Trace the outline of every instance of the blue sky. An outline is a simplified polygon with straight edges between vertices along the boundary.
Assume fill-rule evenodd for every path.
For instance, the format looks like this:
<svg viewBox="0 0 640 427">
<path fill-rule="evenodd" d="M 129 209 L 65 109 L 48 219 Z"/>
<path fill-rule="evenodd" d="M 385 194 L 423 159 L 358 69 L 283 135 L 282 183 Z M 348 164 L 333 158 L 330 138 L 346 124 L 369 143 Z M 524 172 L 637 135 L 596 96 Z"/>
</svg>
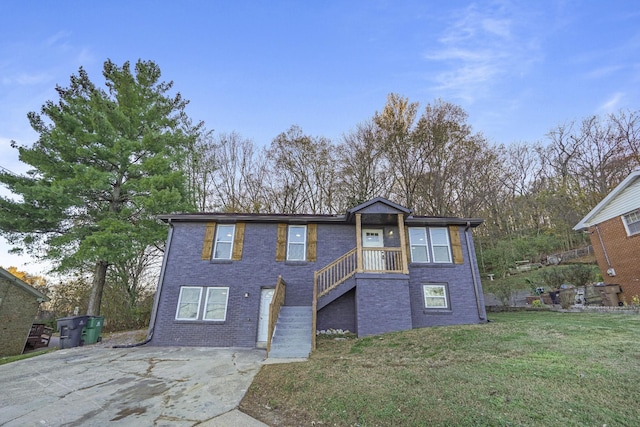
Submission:
<svg viewBox="0 0 640 427">
<path fill-rule="evenodd" d="M 307 133 L 337 140 L 383 107 L 388 93 L 397 92 L 424 106 L 438 98 L 463 106 L 474 129 L 496 144 L 543 141 L 545 133 L 560 123 L 592 115 L 639 108 L 640 82 L 640 8 L 636 1 L 425 1 L 209 1 L 203 0 L 82 2 L 33 0 L 3 0 L 0 5 L 3 24 L 0 28 L 0 165 L 18 173 L 26 171 L 8 141 L 30 144 L 38 137 L 28 126 L 26 112 L 37 111 L 46 100 L 56 100 L 55 85 L 67 86 L 71 75 L 82 65 L 95 83 L 102 83 L 101 66 L 108 57 L 116 63 L 141 59 L 157 61 L 164 75 L 190 103 L 186 112 L 216 132 L 236 132 L 260 145 L 268 145 L 274 137 L 296 123 Z M 8 255 L 6 243 L 0 241 L 0 266 L 16 265 L 37 273 L 40 267 L 23 258 Z"/>
</svg>

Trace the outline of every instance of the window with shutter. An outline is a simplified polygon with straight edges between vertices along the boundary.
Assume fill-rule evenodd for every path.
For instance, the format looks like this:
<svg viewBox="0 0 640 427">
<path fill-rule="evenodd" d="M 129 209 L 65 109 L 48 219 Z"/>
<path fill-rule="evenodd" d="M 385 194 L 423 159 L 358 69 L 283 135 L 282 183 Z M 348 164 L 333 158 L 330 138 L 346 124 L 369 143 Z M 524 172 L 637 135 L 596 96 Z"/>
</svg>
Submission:
<svg viewBox="0 0 640 427">
<path fill-rule="evenodd" d="M 317 259 L 317 224 L 308 224 L 307 229 L 307 261 L 311 262 L 315 262 Z"/>
<path fill-rule="evenodd" d="M 213 222 L 206 223 L 205 233 L 201 255 L 201 260 L 210 260 L 212 256 L 213 246 L 213 241 L 215 233 L 216 228 L 216 224 L 217 223 Z"/>
<path fill-rule="evenodd" d="M 455 225 L 450 225 L 449 229 L 451 241 L 451 247 L 453 255 L 453 259 L 455 264 L 464 264 L 464 259 L 463 255 L 462 248 L 459 231 L 460 227 Z"/>
<path fill-rule="evenodd" d="M 245 231 L 245 223 L 237 223 L 235 229 L 235 234 L 233 246 L 232 260 L 236 260 L 237 261 L 242 259 L 243 244 Z"/>
<path fill-rule="evenodd" d="M 281 223 L 278 225 L 277 232 L 276 255 L 276 261 L 280 262 L 285 261 L 286 254 L 287 234 L 287 224 Z"/>
<path fill-rule="evenodd" d="M 234 240 L 235 232 L 235 225 L 218 225 L 216 232 L 214 248 L 213 253 L 213 259 L 231 259 L 232 249 Z"/>
<path fill-rule="evenodd" d="M 287 255 L 286 257 L 287 261 L 305 261 L 306 257 L 306 248 L 307 238 L 306 234 L 307 230 L 306 226 L 291 225 L 288 229 Z"/>
</svg>

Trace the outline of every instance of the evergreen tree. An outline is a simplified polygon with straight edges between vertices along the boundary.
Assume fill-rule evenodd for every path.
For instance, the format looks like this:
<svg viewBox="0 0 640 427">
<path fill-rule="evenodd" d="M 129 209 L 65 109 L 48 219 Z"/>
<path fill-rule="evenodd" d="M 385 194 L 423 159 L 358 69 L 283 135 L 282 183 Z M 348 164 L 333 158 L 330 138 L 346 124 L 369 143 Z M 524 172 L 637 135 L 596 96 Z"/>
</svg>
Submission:
<svg viewBox="0 0 640 427">
<path fill-rule="evenodd" d="M 0 197 L 0 232 L 15 248 L 53 261 L 57 271 L 71 271 L 91 265 L 95 270 L 87 315 L 98 315 L 108 266 L 127 262 L 152 245 L 160 246 L 166 237 L 166 228 L 155 218 L 156 214 L 191 210 L 182 163 L 186 153 L 193 145 L 199 126 L 189 128 L 188 121 L 184 110 L 187 103 L 179 94 L 169 95 L 173 83 L 160 82 L 161 71 L 154 62 L 138 60 L 132 72 L 128 61 L 121 68 L 108 59 L 102 68 L 107 90 L 94 86 L 83 67 L 72 77 L 69 88 L 55 87 L 60 99 L 58 103 L 47 101 L 39 114 L 33 112 L 28 115 L 31 126 L 40 136 L 32 146 L 11 145 L 19 150 L 20 161 L 32 166 L 26 176 L 17 176 L 4 171 L 0 173 L 0 181 L 18 198 Z"/>
</svg>

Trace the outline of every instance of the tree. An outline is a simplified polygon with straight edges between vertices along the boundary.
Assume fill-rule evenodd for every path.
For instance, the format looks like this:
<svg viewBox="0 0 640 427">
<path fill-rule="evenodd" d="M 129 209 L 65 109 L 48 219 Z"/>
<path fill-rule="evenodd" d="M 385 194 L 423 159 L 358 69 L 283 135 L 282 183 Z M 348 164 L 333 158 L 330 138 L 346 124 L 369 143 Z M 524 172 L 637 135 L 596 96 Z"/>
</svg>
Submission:
<svg viewBox="0 0 640 427">
<path fill-rule="evenodd" d="M 255 148 L 251 140 L 242 138 L 237 132 L 228 133 L 222 134 L 214 139 L 215 151 L 215 171 L 213 175 L 213 193 L 216 207 L 220 208 L 225 212 L 259 212 L 263 209 L 262 194 L 262 176 L 265 168 L 256 161 Z"/>
<path fill-rule="evenodd" d="M 187 187 L 182 165 L 186 150 L 193 146 L 198 131 L 189 125 L 184 110 L 187 103 L 180 94 L 168 95 L 174 83 L 160 82 L 160 68 L 151 61 L 137 61 L 134 73 L 126 61 L 121 68 L 107 59 L 103 69 L 106 91 L 93 84 L 82 67 L 76 75 L 72 75 L 69 88 L 55 87 L 60 98 L 58 103 L 47 101 L 39 114 L 32 112 L 28 116 L 32 128 L 40 135 L 31 147 L 12 144 L 19 152 L 20 160 L 33 168 L 23 177 L 4 172 L 0 173 L 0 182 L 19 198 L 4 197 L 0 199 L 0 232 L 15 246 L 53 261 L 58 271 L 74 271 L 92 264 L 94 273 L 87 314 L 99 315 L 103 289 L 109 266 L 116 264 L 123 265 L 140 254 L 149 246 L 161 246 L 166 236 L 166 229 L 154 216 L 160 213 L 193 210 L 185 191 Z"/>
<path fill-rule="evenodd" d="M 274 201 L 275 211 L 285 213 L 301 213 L 324 214 L 335 213 L 333 203 L 337 181 L 335 164 L 336 150 L 329 140 L 323 137 L 312 137 L 304 134 L 301 128 L 294 126 L 275 137 L 265 155 L 271 166 L 270 198 Z"/>
<path fill-rule="evenodd" d="M 213 139 L 213 131 L 207 131 L 203 129 L 198 129 L 196 133 L 196 140 L 193 146 L 189 151 L 187 157 L 184 167 L 188 182 L 188 193 L 191 198 L 191 203 L 195 206 L 198 211 L 204 212 L 212 209 L 213 182 L 214 180 L 213 175 L 216 165 L 215 145 Z"/>
<path fill-rule="evenodd" d="M 355 130 L 343 136 L 343 142 L 337 147 L 339 167 L 339 192 L 342 197 L 339 198 L 340 206 L 340 212 L 378 196 L 388 198 L 394 183 L 394 175 L 389 172 L 388 163 L 382 152 L 381 141 L 378 130 L 371 120 L 358 125 Z"/>
<path fill-rule="evenodd" d="M 396 175 L 395 180 L 398 188 L 399 198 L 406 206 L 415 206 L 414 200 L 420 180 L 427 171 L 427 166 L 424 161 L 431 153 L 431 147 L 425 143 L 422 132 L 424 123 L 421 119 L 416 123 L 417 112 L 419 107 L 418 102 L 410 103 L 407 97 L 392 93 L 387 96 L 387 103 L 380 113 L 376 112 L 373 119 L 382 142 L 382 149 L 389 163 L 390 170 L 395 171 Z"/>
</svg>

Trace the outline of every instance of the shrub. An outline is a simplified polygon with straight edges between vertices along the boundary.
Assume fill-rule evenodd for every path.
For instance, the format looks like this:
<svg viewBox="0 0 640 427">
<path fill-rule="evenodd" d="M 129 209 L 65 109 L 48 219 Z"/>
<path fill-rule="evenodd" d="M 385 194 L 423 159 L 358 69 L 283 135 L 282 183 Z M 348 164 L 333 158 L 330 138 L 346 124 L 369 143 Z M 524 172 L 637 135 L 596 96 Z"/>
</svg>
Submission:
<svg viewBox="0 0 640 427">
<path fill-rule="evenodd" d="M 499 281 L 501 282 L 494 281 L 490 281 L 487 285 L 483 284 L 483 288 L 488 292 L 494 294 L 500 301 L 504 306 L 510 305 L 512 293 L 516 290 L 516 286 L 513 282 Z"/>
</svg>

